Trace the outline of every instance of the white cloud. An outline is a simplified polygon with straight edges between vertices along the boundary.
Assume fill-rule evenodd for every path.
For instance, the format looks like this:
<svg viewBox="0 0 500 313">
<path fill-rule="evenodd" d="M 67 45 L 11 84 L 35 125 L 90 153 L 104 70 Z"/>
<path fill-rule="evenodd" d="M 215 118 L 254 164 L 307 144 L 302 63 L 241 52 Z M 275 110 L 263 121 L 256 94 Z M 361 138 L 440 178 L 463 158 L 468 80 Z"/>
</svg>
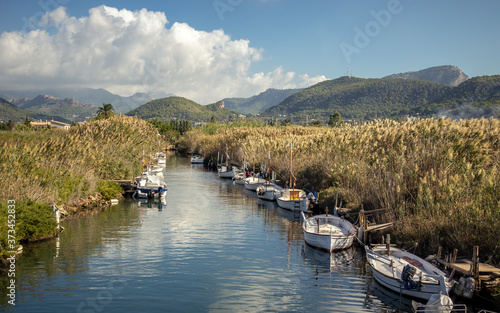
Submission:
<svg viewBox="0 0 500 313">
<path fill-rule="evenodd" d="M 281 66 L 268 73 L 250 74 L 251 64 L 262 59 L 262 49 L 252 48 L 248 40 L 232 40 L 223 30 L 199 31 L 184 23 L 174 23 L 170 28 L 166 27 L 168 22 L 164 12 L 154 12 L 143 9 L 139 11 L 119 10 L 105 5 L 90 9 L 88 17 L 69 17 L 64 6 L 47 13 L 39 20 L 41 28 L 28 32 L 3 32 L 0 37 L 0 86 L 5 89 L 10 88 L 84 87 L 103 88 L 122 95 L 129 95 L 136 92 L 165 92 L 183 96 L 204 104 L 226 97 L 238 96 L 243 97 L 254 95 L 268 88 L 288 88 L 305 87 L 325 79 L 324 76 L 310 77 L 306 74 L 298 77 L 292 72 L 285 72 Z"/>
</svg>

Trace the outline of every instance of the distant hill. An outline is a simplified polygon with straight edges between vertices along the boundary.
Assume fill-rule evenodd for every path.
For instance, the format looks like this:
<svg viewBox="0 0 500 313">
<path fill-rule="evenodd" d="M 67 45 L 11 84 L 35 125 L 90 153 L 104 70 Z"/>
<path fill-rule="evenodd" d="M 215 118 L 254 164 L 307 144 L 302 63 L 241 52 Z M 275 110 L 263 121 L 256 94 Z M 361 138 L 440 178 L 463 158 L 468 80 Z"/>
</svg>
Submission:
<svg viewBox="0 0 500 313">
<path fill-rule="evenodd" d="M 218 121 L 227 121 L 232 120 L 238 117 L 239 113 L 225 108 L 219 108 L 218 104 L 212 104 L 204 106 L 186 98 L 174 96 L 151 101 L 125 114 L 131 116 L 136 116 L 142 119 L 146 119 L 158 118 L 165 121 L 173 119 L 186 120 L 194 122 L 206 122 L 210 121 L 212 117 Z"/>
<path fill-rule="evenodd" d="M 493 76 L 488 76 L 474 77 L 464 82 L 446 94 L 436 103 L 439 110 L 436 114 L 440 116 L 465 119 L 469 118 L 490 117 L 500 117 L 500 74 Z"/>
<path fill-rule="evenodd" d="M 123 97 L 112 93 L 104 89 L 82 88 L 63 88 L 61 89 L 46 89 L 30 90 L 12 91 L 6 90 L 0 91 L 0 96 L 10 101 L 20 98 L 26 98 L 31 99 L 43 94 L 51 95 L 57 98 L 71 98 L 83 103 L 92 104 L 98 107 L 102 106 L 103 103 L 111 103 L 117 113 L 125 113 L 140 106 L 141 105 L 155 99 L 169 96 L 173 96 L 173 94 L 167 94 L 162 92 L 149 94 L 143 93 L 137 93 L 128 97 Z"/>
<path fill-rule="evenodd" d="M 309 117 L 326 119 L 331 114 L 338 112 L 343 117 L 349 119 L 369 119 L 377 117 L 395 117 L 416 114 L 429 114 L 426 104 L 431 103 L 443 97 L 452 87 L 441 84 L 418 80 L 406 79 L 367 79 L 343 76 L 337 79 L 321 82 L 292 95 L 278 105 L 267 110 L 264 114 L 269 115 L 291 115 L 301 118 Z"/>
<path fill-rule="evenodd" d="M 34 114 L 46 116 L 61 117 L 66 120 L 73 121 L 83 121 L 96 115 L 97 108 L 94 104 L 85 104 L 70 98 L 61 99 L 53 96 L 44 94 L 45 95 L 40 95 L 32 99 L 26 98 L 19 98 L 12 101 L 17 106 L 32 112 L 30 116 Z"/>
<path fill-rule="evenodd" d="M 0 98 L 0 122 L 6 123 L 10 120 L 13 120 L 15 122 L 20 122 L 26 119 L 26 116 L 30 116 L 30 112 L 15 106 L 6 100 L 2 98 Z"/>
<path fill-rule="evenodd" d="M 302 90 L 303 89 L 287 89 L 283 90 L 275 89 L 267 89 L 267 90 L 257 95 L 253 96 L 249 98 L 229 98 L 223 99 L 225 106 L 225 108 L 243 113 L 244 114 L 257 114 L 263 112 L 267 109 L 278 104 L 291 95 Z"/>
<path fill-rule="evenodd" d="M 462 70 L 455 66 L 448 65 L 446 66 L 440 66 L 432 67 L 418 71 L 395 74 L 384 77 L 384 78 L 389 79 L 399 78 L 410 79 L 417 79 L 439 83 L 452 86 L 457 86 L 468 79 L 470 78 L 462 72 Z"/>
<path fill-rule="evenodd" d="M 264 114 L 271 116 L 284 115 L 304 120 L 306 116 L 326 120 L 330 114 L 338 112 L 343 118 L 350 119 L 394 118 L 410 115 L 431 116 L 468 116 L 463 112 L 467 110 L 477 112 L 471 116 L 497 116 L 500 109 L 500 75 L 477 77 L 468 80 L 456 87 L 415 79 L 367 79 L 351 77 L 344 77 L 319 83 L 289 97 L 278 105 L 267 110 Z M 450 113 L 457 110 L 460 112 Z"/>
</svg>

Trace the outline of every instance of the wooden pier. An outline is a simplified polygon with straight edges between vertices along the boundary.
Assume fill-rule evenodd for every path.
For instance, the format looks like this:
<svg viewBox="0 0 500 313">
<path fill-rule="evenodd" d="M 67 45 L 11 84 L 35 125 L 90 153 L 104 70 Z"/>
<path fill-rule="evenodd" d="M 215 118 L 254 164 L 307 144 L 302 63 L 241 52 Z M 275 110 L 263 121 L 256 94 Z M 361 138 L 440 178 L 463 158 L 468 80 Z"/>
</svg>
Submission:
<svg viewBox="0 0 500 313">
<path fill-rule="evenodd" d="M 381 209 L 366 211 L 363 208 L 359 213 L 359 227 L 363 229 L 363 238 L 358 238 L 365 243 L 367 242 L 368 233 L 389 228 L 393 226 L 393 222 L 382 223 L 378 223 L 376 221 L 384 218 L 376 218 L 386 214 L 390 211 L 387 209 Z"/>
</svg>

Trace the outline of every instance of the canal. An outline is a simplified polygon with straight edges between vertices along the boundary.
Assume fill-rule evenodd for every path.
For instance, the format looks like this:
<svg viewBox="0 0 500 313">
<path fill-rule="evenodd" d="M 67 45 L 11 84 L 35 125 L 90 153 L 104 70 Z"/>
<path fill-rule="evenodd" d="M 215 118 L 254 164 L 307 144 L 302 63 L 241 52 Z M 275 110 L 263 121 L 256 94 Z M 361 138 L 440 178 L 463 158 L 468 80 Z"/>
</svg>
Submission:
<svg viewBox="0 0 500 313">
<path fill-rule="evenodd" d="M 65 230 L 59 237 L 39 243 L 27 245 L 16 263 L 16 306 L 8 305 L 5 294 L 1 295 L 0 312 L 288 312 L 386 312 L 409 311 L 409 300 L 403 300 L 375 283 L 361 250 L 356 248 L 331 255 L 311 248 L 305 245 L 298 217 L 291 212 L 278 208 L 275 203 L 263 202 L 242 186 L 218 178 L 216 173 L 208 171 L 201 165 L 191 165 L 189 159 L 172 154 L 168 159 L 164 174 L 169 189 L 165 203 L 125 200 L 117 205 L 93 215 L 66 220 L 63 224 Z M 6 291 L 6 283 L 3 277 L 2 291 Z"/>
</svg>

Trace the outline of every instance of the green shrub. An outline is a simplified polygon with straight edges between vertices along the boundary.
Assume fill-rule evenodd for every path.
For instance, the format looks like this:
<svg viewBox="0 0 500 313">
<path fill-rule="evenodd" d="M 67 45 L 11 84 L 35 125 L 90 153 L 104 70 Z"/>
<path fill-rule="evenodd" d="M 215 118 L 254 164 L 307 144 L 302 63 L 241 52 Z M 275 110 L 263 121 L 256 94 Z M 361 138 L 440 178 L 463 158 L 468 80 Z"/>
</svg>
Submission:
<svg viewBox="0 0 500 313">
<path fill-rule="evenodd" d="M 122 187 L 118 184 L 114 182 L 110 181 L 101 181 L 97 187 L 97 189 L 102 195 L 105 199 L 109 200 L 114 198 L 118 195 L 122 193 L 123 193 L 123 191 Z"/>
<path fill-rule="evenodd" d="M 15 212 L 13 217 L 8 210 L 14 208 L 7 206 L 14 203 L 5 201 L 0 202 L 0 246 L 1 254 L 4 255 L 8 251 L 15 251 L 19 242 L 23 241 L 36 239 L 53 234 L 56 230 L 57 224 L 52 211 L 52 207 L 49 205 L 31 201 L 30 200 L 26 201 L 15 201 Z M 8 220 L 15 220 L 15 225 L 14 227 L 15 233 L 9 231 Z M 15 237 L 15 249 L 11 248 L 8 240 L 13 238 L 8 236 L 9 234 Z"/>
</svg>

